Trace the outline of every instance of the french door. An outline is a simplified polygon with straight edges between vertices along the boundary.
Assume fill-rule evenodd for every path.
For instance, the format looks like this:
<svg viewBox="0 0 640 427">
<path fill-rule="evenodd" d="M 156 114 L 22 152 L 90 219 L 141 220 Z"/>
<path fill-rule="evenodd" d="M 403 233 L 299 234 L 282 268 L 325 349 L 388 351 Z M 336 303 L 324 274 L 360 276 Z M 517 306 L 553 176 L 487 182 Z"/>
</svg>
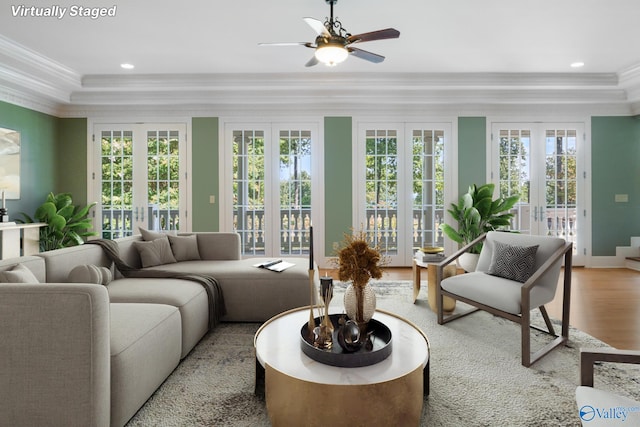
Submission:
<svg viewBox="0 0 640 427">
<path fill-rule="evenodd" d="M 453 164 L 446 161 L 450 155 L 451 123 L 359 123 L 355 158 L 358 159 L 357 176 L 355 180 L 356 208 L 356 230 L 361 229 L 367 234 L 370 243 L 377 245 L 383 250 L 392 265 L 401 266 L 411 265 L 415 250 L 425 246 L 444 246 L 444 238 L 439 226 L 444 222 L 445 206 L 445 183 L 450 181 L 451 168 L 445 171 L 445 164 Z"/>
<path fill-rule="evenodd" d="M 318 125 L 313 123 L 296 124 L 275 123 L 253 124 L 227 123 L 225 127 L 225 152 L 223 156 L 226 162 L 225 193 L 227 208 L 223 214 L 224 229 L 236 231 L 241 237 L 241 251 L 244 256 L 291 256 L 309 254 L 313 207 L 321 202 L 320 179 L 314 176 L 319 167 Z M 315 237 L 318 248 L 322 245 L 319 232 Z"/>
<path fill-rule="evenodd" d="M 93 195 L 92 200 L 100 200 L 96 210 L 95 230 L 100 230 L 101 237 L 110 239 L 138 234 L 138 227 L 154 230 L 186 230 L 187 183 L 186 164 L 186 124 L 95 124 L 93 138 L 94 167 L 92 175 L 93 183 L 92 187 Z"/>
<path fill-rule="evenodd" d="M 492 179 L 497 181 L 501 196 L 520 194 L 520 201 L 514 208 L 515 217 L 512 228 L 523 233 L 561 237 L 574 244 L 573 261 L 575 265 L 584 265 L 585 261 L 585 218 L 586 210 L 584 206 L 584 153 L 585 136 L 583 123 L 492 123 Z"/>
</svg>

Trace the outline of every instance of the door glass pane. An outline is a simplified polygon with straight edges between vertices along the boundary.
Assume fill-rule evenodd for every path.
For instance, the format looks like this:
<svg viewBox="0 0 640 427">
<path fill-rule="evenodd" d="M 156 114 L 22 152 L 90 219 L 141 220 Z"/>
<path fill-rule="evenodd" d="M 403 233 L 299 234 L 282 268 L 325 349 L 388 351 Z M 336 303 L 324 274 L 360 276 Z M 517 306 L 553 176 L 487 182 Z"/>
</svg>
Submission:
<svg viewBox="0 0 640 427">
<path fill-rule="evenodd" d="M 311 132 L 307 130 L 280 130 L 279 135 L 279 151 L 280 227 L 279 231 L 280 239 L 280 251 L 282 255 L 305 254 L 309 253 L 309 232 L 311 213 Z"/>
<path fill-rule="evenodd" d="M 516 195 L 520 196 L 519 201 L 512 211 L 514 215 L 511 228 L 527 234 L 531 234 L 531 203 L 530 196 L 531 174 L 530 166 L 531 158 L 531 130 L 504 129 L 499 131 L 499 186 L 500 196 L 505 197 Z"/>
<path fill-rule="evenodd" d="M 444 147 L 445 139 L 443 130 L 412 130 L 412 170 L 413 178 L 412 183 L 413 187 L 412 198 L 412 229 L 413 253 L 416 249 L 427 246 L 444 246 L 443 234 L 439 227 L 444 222 Z"/>
<path fill-rule="evenodd" d="M 265 235 L 264 231 L 265 219 L 265 138 L 264 131 L 256 130 L 234 130 L 232 134 L 233 156 L 233 229 L 240 234 L 242 243 L 241 249 L 243 254 L 260 255 L 265 255 Z"/>
<path fill-rule="evenodd" d="M 179 205 L 179 165 L 180 161 L 179 154 L 179 131 L 175 130 L 147 131 L 147 160 L 148 170 L 147 174 L 148 196 L 148 202 L 147 211 L 142 214 L 148 218 L 149 229 L 156 230 L 180 230 Z"/>
<path fill-rule="evenodd" d="M 561 237 L 574 243 L 574 253 L 576 249 L 575 243 L 577 214 L 577 176 L 576 172 L 577 158 L 577 130 L 556 129 L 552 130 L 547 129 L 545 133 L 545 179 L 546 201 L 543 220 L 547 235 Z"/>
<path fill-rule="evenodd" d="M 398 189 L 398 143 L 396 130 L 367 130 L 365 144 L 366 150 L 365 155 L 366 175 L 365 179 L 366 199 L 365 205 L 367 222 L 365 231 L 371 243 L 377 245 L 390 256 L 398 253 L 397 239 Z"/>
<path fill-rule="evenodd" d="M 133 235 L 132 209 L 133 181 L 133 136 L 131 131 L 102 131 L 100 145 L 102 222 L 102 238 L 111 239 Z"/>
</svg>

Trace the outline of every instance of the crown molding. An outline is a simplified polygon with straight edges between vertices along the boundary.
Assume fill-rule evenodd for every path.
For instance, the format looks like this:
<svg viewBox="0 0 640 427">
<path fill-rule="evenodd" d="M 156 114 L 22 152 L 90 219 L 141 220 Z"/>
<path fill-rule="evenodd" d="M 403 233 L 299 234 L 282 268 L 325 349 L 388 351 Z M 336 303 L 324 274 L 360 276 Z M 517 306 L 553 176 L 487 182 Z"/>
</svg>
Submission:
<svg viewBox="0 0 640 427">
<path fill-rule="evenodd" d="M 0 55 L 2 68 L 14 68 L 24 75 L 31 76 L 35 79 L 49 81 L 53 84 L 69 90 L 75 90 L 81 88 L 81 75 L 70 68 L 17 43 L 10 39 L 0 34 Z"/>
<path fill-rule="evenodd" d="M 424 104 L 402 104 L 392 105 L 379 103 L 357 104 L 336 104 L 327 99 L 325 102 L 308 105 L 301 109 L 299 104 L 293 105 L 286 104 L 272 105 L 267 109 L 257 104 L 219 104 L 149 105 L 68 105 L 59 111 L 59 116 L 68 118 L 77 117 L 87 117 L 108 119 L 115 118 L 121 120 L 123 116 L 133 120 L 143 117 L 174 117 L 178 115 L 186 117 L 246 117 L 252 119 L 265 116 L 290 118 L 305 115 L 324 117 L 329 110 L 331 116 L 346 116 L 377 115 L 389 118 L 426 117 L 500 116 L 505 118 L 512 117 L 517 120 L 524 116 L 534 120 L 549 120 L 553 117 L 586 117 L 594 115 L 607 116 L 628 116 L 633 114 L 627 103 L 568 104 L 498 104 L 476 103 Z"/>
<path fill-rule="evenodd" d="M 626 90 L 627 94 L 628 101 L 633 104 L 639 102 L 640 102 L 640 63 L 622 70 L 619 74 L 620 86 Z"/>
<path fill-rule="evenodd" d="M 64 106 L 59 102 L 53 101 L 38 94 L 32 94 L 20 89 L 16 89 L 0 83 L 0 101 L 54 116 L 60 117 L 64 112 L 63 110 Z"/>
<path fill-rule="evenodd" d="M 624 90 L 612 88 L 603 89 L 591 88 L 571 89 L 561 88 L 555 89 L 485 88 L 455 87 L 443 88 L 427 88 L 398 86 L 365 84 L 361 82 L 356 87 L 350 85 L 327 87 L 320 85 L 312 87 L 268 88 L 246 85 L 241 88 L 233 87 L 201 87 L 179 90 L 174 88 L 138 90 L 82 91 L 72 94 L 70 103 L 84 105 L 156 105 L 214 104 L 307 105 L 321 104 L 330 101 L 333 105 L 346 104 L 366 104 L 374 102 L 389 104 L 411 104 L 496 103 L 612 103 L 627 102 L 627 96 Z"/>
<path fill-rule="evenodd" d="M 109 111 L 112 107 L 119 111 L 123 108 L 188 110 L 193 107 L 226 111 L 233 108 L 257 109 L 266 107 L 294 111 L 302 106 L 306 109 L 356 111 L 413 108 L 430 108 L 434 105 L 574 105 L 602 106 L 606 110 L 631 110 L 630 101 L 640 101 L 640 65 L 615 73 L 348 73 L 332 72 L 215 74 L 170 74 L 80 75 L 67 67 L 26 48 L 0 35 L 0 99 L 50 114 L 73 116 L 82 111 Z"/>
<path fill-rule="evenodd" d="M 180 90 L 202 88 L 219 88 L 238 89 L 256 87 L 271 89 L 327 86 L 331 88 L 348 86 L 353 88 L 386 86 L 396 88 L 481 87 L 518 87 L 522 88 L 533 87 L 559 87 L 568 88 L 597 87 L 610 88 L 618 86 L 618 76 L 614 73 L 586 73 L 582 74 L 570 73 L 332 73 L 312 72 L 305 73 L 188 74 L 92 75 L 83 77 L 82 86 L 84 90 L 110 90 L 133 89 L 144 90 L 169 89 Z"/>
</svg>

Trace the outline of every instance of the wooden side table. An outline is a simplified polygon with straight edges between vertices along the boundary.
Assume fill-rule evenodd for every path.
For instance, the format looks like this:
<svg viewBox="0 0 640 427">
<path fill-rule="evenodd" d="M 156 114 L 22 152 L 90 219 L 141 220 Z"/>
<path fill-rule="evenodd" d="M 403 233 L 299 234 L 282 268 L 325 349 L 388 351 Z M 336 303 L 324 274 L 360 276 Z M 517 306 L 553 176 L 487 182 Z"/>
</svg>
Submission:
<svg viewBox="0 0 640 427">
<path fill-rule="evenodd" d="M 436 299 L 436 269 L 434 264 L 419 261 L 414 258 L 412 267 L 413 273 L 413 291 L 414 303 L 417 299 L 421 286 L 421 269 L 427 269 L 428 277 L 428 303 L 433 312 L 437 312 Z M 443 298 L 443 311 L 448 313 L 454 311 L 456 304 L 456 300 L 445 295 Z M 443 271 L 444 278 L 455 275 L 457 271 L 456 265 L 446 265 Z"/>
</svg>

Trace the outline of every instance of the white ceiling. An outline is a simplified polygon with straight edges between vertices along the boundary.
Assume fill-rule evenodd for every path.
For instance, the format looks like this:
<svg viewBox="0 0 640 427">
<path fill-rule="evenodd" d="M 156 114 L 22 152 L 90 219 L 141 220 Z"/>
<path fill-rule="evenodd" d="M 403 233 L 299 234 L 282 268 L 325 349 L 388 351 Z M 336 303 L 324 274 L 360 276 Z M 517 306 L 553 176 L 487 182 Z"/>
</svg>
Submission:
<svg viewBox="0 0 640 427">
<path fill-rule="evenodd" d="M 148 99 L 164 90 L 180 91 L 179 102 L 201 102 L 208 91 L 218 91 L 227 86 L 253 88 L 294 84 L 309 89 L 314 83 L 342 81 L 343 90 L 368 80 L 375 89 L 382 79 L 386 85 L 408 89 L 413 86 L 434 89 L 445 87 L 533 88 L 540 90 L 568 90 L 576 87 L 602 91 L 599 96 L 615 102 L 633 101 L 640 65 L 640 49 L 635 48 L 640 36 L 640 1 L 636 0 L 407 0 L 338 0 L 334 14 L 351 34 L 393 27 L 401 32 L 400 38 L 360 44 L 361 48 L 386 56 L 384 63 L 374 64 L 352 57 L 335 68 L 303 66 L 314 52 L 303 46 L 273 47 L 258 46 L 258 42 L 313 41 L 315 34 L 301 18 L 308 16 L 323 20 L 330 12 L 325 0 L 181 0 L 118 0 L 62 0 L 55 2 L 5 2 L 0 18 L 0 83 L 5 93 L 22 90 L 35 92 L 60 104 L 135 103 L 130 93 L 137 92 L 136 99 Z M 117 7 L 115 17 L 90 18 L 72 17 L 54 18 L 13 16 L 14 8 L 20 4 L 42 6 L 68 7 L 72 5 Z M 119 68 L 124 61 L 136 65 L 130 72 Z M 569 65 L 579 60 L 586 66 L 576 70 Z"/>
</svg>

